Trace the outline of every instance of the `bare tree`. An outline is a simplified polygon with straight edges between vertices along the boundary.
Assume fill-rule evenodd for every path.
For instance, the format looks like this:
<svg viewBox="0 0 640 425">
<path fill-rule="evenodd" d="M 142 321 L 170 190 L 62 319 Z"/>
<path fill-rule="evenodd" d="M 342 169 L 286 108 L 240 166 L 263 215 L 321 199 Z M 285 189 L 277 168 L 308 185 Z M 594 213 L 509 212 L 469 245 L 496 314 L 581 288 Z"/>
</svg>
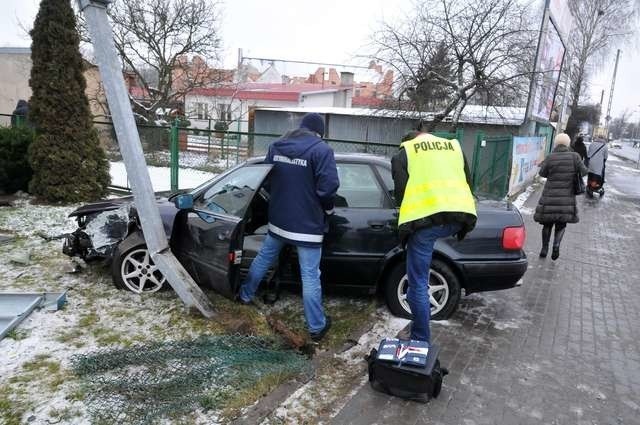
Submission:
<svg viewBox="0 0 640 425">
<path fill-rule="evenodd" d="M 569 42 L 569 60 L 571 72 L 571 99 L 572 111 L 576 109 L 581 100 L 581 96 L 586 90 L 591 74 L 591 70 L 597 68 L 595 61 L 604 59 L 612 48 L 629 38 L 635 30 L 635 7 L 640 3 L 636 0 L 569 0 L 569 7 L 574 19 L 574 23 Z"/>
<path fill-rule="evenodd" d="M 609 125 L 609 132 L 616 138 L 623 138 L 628 135 L 628 136 L 632 136 L 634 124 L 630 121 L 634 112 L 628 108 L 621 112 L 619 116 L 613 119 Z"/>
<path fill-rule="evenodd" d="M 529 27 L 531 21 L 528 6 L 517 0 L 478 0 L 471 2 L 464 0 L 424 0 L 417 3 L 410 17 L 400 23 L 383 23 L 381 28 L 372 36 L 375 49 L 374 59 L 393 68 L 397 76 L 399 104 L 405 107 L 409 106 L 420 112 L 435 112 L 434 120 L 430 124 L 431 130 L 448 115 L 452 114 L 452 126 L 456 125 L 465 106 L 480 93 L 488 100 L 493 96 L 500 95 L 502 104 L 509 104 L 513 101 L 520 103 L 526 99 L 534 56 L 537 30 Z M 444 99 L 438 111 L 427 111 L 430 101 L 421 95 L 424 87 L 432 87 L 437 86 Z M 451 65 L 439 68 L 433 65 L 432 58 L 446 55 L 442 60 Z"/>
<path fill-rule="evenodd" d="M 113 24 L 115 46 L 122 60 L 123 69 L 134 74 L 136 84 L 140 86 L 141 98 L 132 97 L 134 111 L 148 120 L 156 120 L 159 111 L 171 110 L 183 103 L 185 94 L 195 88 L 215 84 L 221 75 L 207 66 L 207 62 L 216 63 L 219 59 L 220 45 L 221 41 L 219 27 L 219 0 L 116 0 L 108 11 Z M 189 60 L 196 56 L 205 59 L 201 62 L 193 63 Z"/>
</svg>

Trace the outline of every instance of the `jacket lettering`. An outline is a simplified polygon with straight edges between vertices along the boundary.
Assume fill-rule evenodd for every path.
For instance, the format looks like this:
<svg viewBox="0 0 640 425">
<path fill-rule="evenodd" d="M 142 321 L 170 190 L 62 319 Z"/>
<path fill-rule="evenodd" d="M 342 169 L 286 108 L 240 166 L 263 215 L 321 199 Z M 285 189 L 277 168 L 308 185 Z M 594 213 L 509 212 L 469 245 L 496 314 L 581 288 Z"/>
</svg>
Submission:
<svg viewBox="0 0 640 425">
<path fill-rule="evenodd" d="M 449 150 L 453 151 L 454 147 L 450 141 L 423 141 L 421 142 L 417 142 L 413 144 L 414 149 L 415 153 L 417 153 L 422 150 L 422 151 L 437 150 Z"/>
</svg>

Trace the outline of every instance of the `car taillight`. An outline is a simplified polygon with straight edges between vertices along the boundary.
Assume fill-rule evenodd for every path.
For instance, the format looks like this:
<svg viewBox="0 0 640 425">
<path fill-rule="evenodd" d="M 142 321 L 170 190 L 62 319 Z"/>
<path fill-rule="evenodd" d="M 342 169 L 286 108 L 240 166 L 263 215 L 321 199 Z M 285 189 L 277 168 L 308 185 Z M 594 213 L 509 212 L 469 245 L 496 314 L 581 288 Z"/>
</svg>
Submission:
<svg viewBox="0 0 640 425">
<path fill-rule="evenodd" d="M 523 225 L 518 227 L 508 227 L 503 230 L 502 241 L 502 245 L 505 250 L 521 250 L 524 246 L 526 238 L 526 231 Z"/>
</svg>

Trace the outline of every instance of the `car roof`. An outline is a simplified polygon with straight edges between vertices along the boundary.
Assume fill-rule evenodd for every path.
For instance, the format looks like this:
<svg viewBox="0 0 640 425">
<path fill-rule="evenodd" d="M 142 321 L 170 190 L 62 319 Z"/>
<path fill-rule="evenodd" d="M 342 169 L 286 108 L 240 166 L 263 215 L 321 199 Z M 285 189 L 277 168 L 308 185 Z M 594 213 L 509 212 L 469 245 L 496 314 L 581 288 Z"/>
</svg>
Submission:
<svg viewBox="0 0 640 425">
<path fill-rule="evenodd" d="M 380 155 L 371 154 L 365 153 L 339 153 L 334 155 L 337 162 L 351 162 L 373 164 L 377 164 L 386 166 L 390 166 L 390 158 Z M 254 157 L 247 159 L 246 164 L 253 164 L 260 163 L 265 159 L 264 155 L 259 157 Z"/>
</svg>

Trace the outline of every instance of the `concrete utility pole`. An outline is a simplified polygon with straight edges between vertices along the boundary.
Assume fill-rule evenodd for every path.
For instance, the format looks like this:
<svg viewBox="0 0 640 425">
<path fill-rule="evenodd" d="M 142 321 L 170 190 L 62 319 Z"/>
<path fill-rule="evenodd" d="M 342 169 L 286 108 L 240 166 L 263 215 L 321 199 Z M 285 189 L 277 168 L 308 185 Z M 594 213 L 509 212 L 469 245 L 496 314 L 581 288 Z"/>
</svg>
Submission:
<svg viewBox="0 0 640 425">
<path fill-rule="evenodd" d="M 617 71 L 621 50 L 619 48 L 617 52 L 613 75 L 608 103 L 607 114 L 605 118 L 606 122 L 605 127 L 605 131 L 608 142 L 609 139 L 609 122 L 611 118 L 610 114 L 611 112 L 612 101 L 614 92 L 615 83 Z"/>
<path fill-rule="evenodd" d="M 210 301 L 178 261 L 170 250 L 157 205 L 134 118 L 119 61 L 113 40 L 113 34 L 108 18 L 106 8 L 112 0 L 77 0 L 79 7 L 87 22 L 90 33 L 96 59 L 104 86 L 108 105 L 111 112 L 119 146 L 131 185 L 136 207 L 141 223 L 146 244 L 153 260 L 177 294 L 188 307 L 196 307 L 206 318 L 213 318 L 215 314 Z"/>
</svg>

